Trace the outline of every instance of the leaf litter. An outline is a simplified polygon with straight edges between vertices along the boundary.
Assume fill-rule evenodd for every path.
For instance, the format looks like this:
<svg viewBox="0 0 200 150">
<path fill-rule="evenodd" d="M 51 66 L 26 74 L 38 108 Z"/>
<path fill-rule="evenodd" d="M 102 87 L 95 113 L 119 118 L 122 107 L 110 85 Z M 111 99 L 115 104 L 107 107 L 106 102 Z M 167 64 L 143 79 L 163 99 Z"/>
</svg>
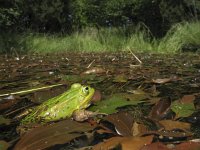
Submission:
<svg viewBox="0 0 200 150">
<path fill-rule="evenodd" d="M 0 94 L 11 93 L 39 87 L 57 84 L 63 84 L 67 87 L 60 87 L 37 91 L 25 94 L 9 99 L 1 96 L 0 106 L 2 124 L 0 126 L 0 140 L 5 143 L 9 143 L 5 147 L 25 148 L 32 149 L 36 148 L 43 149 L 47 149 L 56 146 L 56 149 L 63 148 L 70 149 L 91 147 L 94 149 L 105 149 L 118 148 L 125 149 L 164 149 L 198 149 L 200 144 L 199 140 L 194 140 L 200 138 L 200 129 L 198 125 L 200 122 L 198 115 L 200 106 L 200 82 L 199 69 L 196 65 L 200 63 L 199 55 L 195 54 L 192 55 L 182 54 L 172 56 L 168 55 L 146 54 L 110 53 L 95 54 L 91 53 L 66 53 L 68 54 L 42 55 L 34 54 L 21 56 L 18 58 L 0 56 Z M 103 117 L 99 116 L 90 118 L 86 121 L 80 123 L 70 120 L 66 120 L 53 123 L 33 129 L 20 137 L 15 130 L 19 124 L 19 120 L 12 121 L 13 118 L 22 111 L 29 108 L 33 103 L 40 103 L 52 96 L 51 93 L 55 94 L 59 94 L 65 91 L 71 84 L 76 82 L 84 84 L 88 84 L 97 90 L 96 99 L 88 109 L 100 113 L 107 113 L 108 115 Z M 136 58 L 141 62 L 138 68 L 132 65 L 139 62 Z"/>
</svg>

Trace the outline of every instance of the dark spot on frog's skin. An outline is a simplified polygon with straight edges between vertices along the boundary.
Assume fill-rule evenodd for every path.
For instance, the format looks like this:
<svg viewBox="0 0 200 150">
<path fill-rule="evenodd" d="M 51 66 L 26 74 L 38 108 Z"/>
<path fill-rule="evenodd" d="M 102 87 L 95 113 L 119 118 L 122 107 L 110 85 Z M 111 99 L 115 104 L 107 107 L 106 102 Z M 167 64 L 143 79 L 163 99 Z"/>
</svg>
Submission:
<svg viewBox="0 0 200 150">
<path fill-rule="evenodd" d="M 55 104 L 58 104 L 59 102 L 60 101 L 56 101 Z"/>
<path fill-rule="evenodd" d="M 69 105 L 68 107 L 65 108 L 68 109 L 69 109 Z M 62 111 L 64 112 L 64 108 Z"/>
</svg>

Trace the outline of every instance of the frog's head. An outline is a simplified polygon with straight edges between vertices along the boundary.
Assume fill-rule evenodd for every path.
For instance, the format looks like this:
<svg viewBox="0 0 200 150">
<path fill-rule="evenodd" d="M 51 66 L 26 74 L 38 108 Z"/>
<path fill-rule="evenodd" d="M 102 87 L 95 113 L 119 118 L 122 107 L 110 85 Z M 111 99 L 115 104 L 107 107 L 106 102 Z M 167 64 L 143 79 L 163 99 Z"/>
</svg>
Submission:
<svg viewBox="0 0 200 150">
<path fill-rule="evenodd" d="M 79 90 L 79 97 L 80 95 L 79 99 L 80 105 L 79 104 L 80 108 L 81 109 L 88 107 L 88 106 L 90 103 L 95 92 L 95 89 L 89 86 L 82 85 L 78 83 L 74 83 L 73 85 L 72 83 L 71 89 L 75 89 L 75 88 Z"/>
</svg>

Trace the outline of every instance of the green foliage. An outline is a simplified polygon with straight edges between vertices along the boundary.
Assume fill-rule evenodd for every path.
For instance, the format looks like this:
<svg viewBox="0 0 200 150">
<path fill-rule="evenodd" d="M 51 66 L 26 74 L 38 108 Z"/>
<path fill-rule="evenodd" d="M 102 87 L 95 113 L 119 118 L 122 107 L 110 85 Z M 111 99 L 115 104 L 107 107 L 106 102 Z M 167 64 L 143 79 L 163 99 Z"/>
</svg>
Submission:
<svg viewBox="0 0 200 150">
<path fill-rule="evenodd" d="M 7 0 L 9 1 L 0 2 L 0 28 L 3 29 L 1 32 L 9 29 L 14 25 L 16 24 L 18 19 L 19 19 L 21 12 L 21 10 L 16 7 L 15 2 L 16 1 Z"/>
<path fill-rule="evenodd" d="M 71 16 L 69 17 L 71 17 L 73 26 L 75 26 L 75 28 L 78 27 L 76 28 L 81 28 L 82 26 L 86 26 L 88 21 L 87 19 L 86 12 L 88 6 L 87 4 L 87 0 L 75 0 L 71 2 L 70 7 Z"/>
<path fill-rule="evenodd" d="M 164 37 L 160 40 L 157 50 L 158 48 L 158 51 L 178 52 L 180 52 L 183 47 L 189 44 L 195 45 L 199 46 L 200 44 L 200 29 L 199 31 L 200 22 L 190 22 L 192 23 L 184 22 L 186 23 L 177 24 L 172 27 L 168 32 L 165 37 Z"/>
<path fill-rule="evenodd" d="M 60 31 L 63 24 L 64 26 L 67 21 L 67 17 L 68 13 L 66 9 L 68 3 L 66 3 L 62 0 L 42 0 L 44 1 L 36 0 L 28 0 L 30 1 L 24 0 L 16 0 L 18 8 L 21 8 L 23 13 L 21 22 L 24 26 L 28 26 L 29 28 L 38 30 L 39 31 Z"/>
<path fill-rule="evenodd" d="M 16 23 L 15 22 L 15 21 L 19 15 L 20 15 L 18 11 L 17 11 L 12 8 L 0 8 L 0 23 L 1 27 L 5 27 L 10 26 Z"/>
<path fill-rule="evenodd" d="M 195 108 L 193 103 L 182 103 L 178 101 L 174 101 L 171 106 L 171 108 L 176 114 L 176 118 L 183 117 L 187 117 L 191 115 L 195 112 Z"/>
<path fill-rule="evenodd" d="M 194 0 L 189 0 L 191 1 L 185 0 L 176 0 L 178 1 L 170 0 L 161 0 L 160 5 L 160 9 L 163 19 L 167 20 L 166 21 L 171 23 L 171 24 L 183 21 L 196 20 L 200 14 L 200 1 Z"/>
<path fill-rule="evenodd" d="M 189 1 L 185 0 L 176 0 L 178 1 L 170 0 L 108 0 L 75 0 L 71 1 L 59 0 L 42 0 L 44 1 L 36 0 L 2 0 L 0 3 L 0 27 L 12 27 L 12 30 L 23 31 L 30 29 L 37 32 L 65 32 L 69 33 L 76 32 L 88 27 L 96 27 L 99 29 L 102 27 L 120 27 L 126 29 L 126 34 L 130 34 L 136 25 L 141 22 L 145 24 L 150 30 L 153 35 L 157 37 L 162 37 L 167 31 L 171 26 L 174 23 L 191 20 L 198 20 L 200 13 L 200 2 L 196 0 Z"/>
<path fill-rule="evenodd" d="M 43 34 L 39 33 L 35 34 L 31 33 L 21 34 L 14 34 L 10 33 L 4 34 L 0 36 L 0 51 L 3 52 L 24 52 L 28 51 L 45 53 L 47 52 L 80 51 L 94 51 L 98 52 L 107 51 L 113 51 L 130 50 L 139 52 L 144 51 L 164 53 L 173 53 L 180 52 L 184 46 L 193 45 L 200 46 L 200 29 L 199 31 L 200 22 L 195 22 L 189 23 L 185 23 L 177 24 L 170 29 L 166 36 L 161 39 L 156 39 L 152 37 L 151 32 L 147 28 L 140 31 L 141 27 L 136 28 L 136 31 L 133 31 L 133 33 L 130 33 L 130 36 L 126 36 L 126 31 L 123 30 L 123 28 L 102 28 L 98 30 L 94 28 L 88 28 L 78 32 L 74 32 L 73 34 L 69 35 L 61 34 L 63 35 L 53 34 Z"/>
<path fill-rule="evenodd" d="M 94 111 L 96 111 L 102 113 L 111 114 L 117 112 L 117 108 L 129 105 L 136 105 L 145 101 L 143 101 L 146 97 L 143 95 L 126 94 L 120 93 L 122 94 L 116 94 L 111 97 L 110 98 L 96 103 L 95 106 L 90 107 L 89 110 Z"/>
<path fill-rule="evenodd" d="M 68 35 L 64 35 L 60 36 L 58 35 L 38 34 L 28 34 L 22 35 L 19 39 L 20 43 L 24 43 L 25 44 L 23 48 L 21 49 L 28 49 L 29 51 L 46 52 L 70 51 L 113 51 L 122 50 L 126 37 L 121 35 L 119 31 L 116 29 L 111 30 L 109 29 L 104 29 L 98 30 L 94 28 L 89 28 L 82 31 L 73 33 L 74 34 Z"/>
</svg>

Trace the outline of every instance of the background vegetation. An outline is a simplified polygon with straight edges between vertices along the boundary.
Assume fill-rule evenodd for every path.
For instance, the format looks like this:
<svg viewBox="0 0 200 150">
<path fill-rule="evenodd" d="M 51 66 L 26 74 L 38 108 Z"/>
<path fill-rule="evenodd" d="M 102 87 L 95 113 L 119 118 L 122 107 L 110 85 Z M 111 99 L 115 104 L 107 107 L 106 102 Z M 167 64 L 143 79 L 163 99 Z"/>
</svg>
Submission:
<svg viewBox="0 0 200 150">
<path fill-rule="evenodd" d="M 176 52 L 184 49 L 198 50 L 200 46 L 200 24 L 199 20 L 200 14 L 200 1 L 196 0 L 110 0 L 54 0 L 0 0 L 0 51 L 8 53 L 15 51 L 19 52 L 36 51 L 44 52 L 70 50 L 92 51 L 113 50 L 111 51 L 131 49 L 139 51 Z"/>
</svg>

